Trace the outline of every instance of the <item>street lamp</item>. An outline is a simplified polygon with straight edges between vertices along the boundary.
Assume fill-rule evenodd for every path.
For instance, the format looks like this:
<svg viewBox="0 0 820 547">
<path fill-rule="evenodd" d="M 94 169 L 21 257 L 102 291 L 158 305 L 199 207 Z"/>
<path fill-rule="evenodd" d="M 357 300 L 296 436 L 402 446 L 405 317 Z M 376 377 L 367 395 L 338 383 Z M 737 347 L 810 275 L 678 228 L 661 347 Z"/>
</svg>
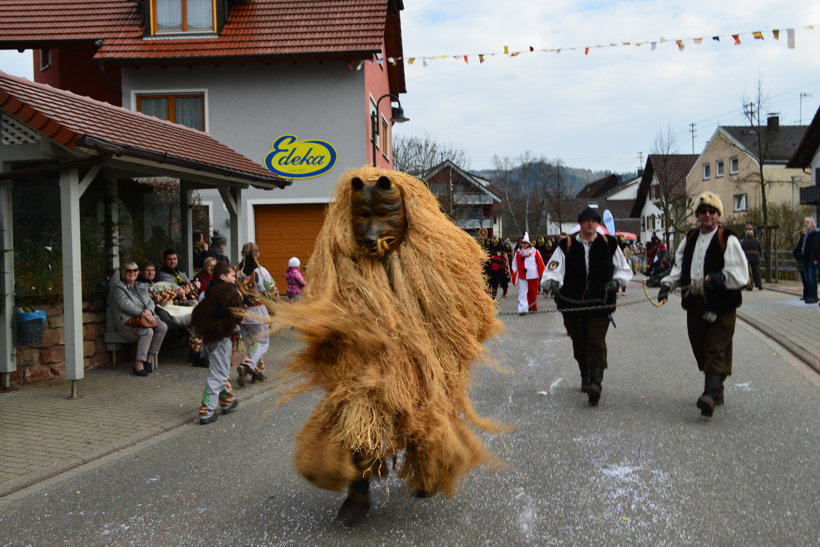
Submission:
<svg viewBox="0 0 820 547">
<path fill-rule="evenodd" d="M 376 168 L 376 143 L 380 133 L 379 114 L 379 105 L 382 100 L 388 97 L 397 102 L 399 106 L 391 108 L 391 121 L 394 123 L 402 123 L 410 120 L 405 115 L 398 96 L 389 93 L 381 96 L 376 102 L 375 110 L 371 114 L 371 126 L 372 148 L 372 165 Z"/>
</svg>

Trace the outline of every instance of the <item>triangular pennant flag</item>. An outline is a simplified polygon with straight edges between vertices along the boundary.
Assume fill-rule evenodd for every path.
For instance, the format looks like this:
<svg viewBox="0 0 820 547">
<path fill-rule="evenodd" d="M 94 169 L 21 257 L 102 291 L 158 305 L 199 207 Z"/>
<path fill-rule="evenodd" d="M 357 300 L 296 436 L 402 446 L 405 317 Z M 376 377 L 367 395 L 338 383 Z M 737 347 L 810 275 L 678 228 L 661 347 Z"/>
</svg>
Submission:
<svg viewBox="0 0 820 547">
<path fill-rule="evenodd" d="M 815 26 L 813 25 L 809 25 L 804 28 L 806 28 L 810 30 L 814 30 Z"/>
<path fill-rule="evenodd" d="M 773 36 L 775 40 L 779 40 L 780 29 L 775 29 L 773 31 L 772 29 Z"/>
<path fill-rule="evenodd" d="M 756 31 L 752 32 L 752 34 L 755 39 L 764 40 L 764 37 L 762 32 L 760 31 Z"/>
<path fill-rule="evenodd" d="M 720 37 L 718 36 L 713 36 L 712 39 L 714 41 L 720 42 L 718 41 L 720 41 Z"/>
<path fill-rule="evenodd" d="M 589 49 L 589 47 L 585 47 L 584 51 L 585 55 L 588 55 L 590 47 Z"/>
<path fill-rule="evenodd" d="M 466 65 L 467 63 L 468 65 L 468 57 L 469 56 L 465 55 L 464 54 L 463 59 Z"/>
<path fill-rule="evenodd" d="M 795 47 L 795 33 L 793 28 L 789 29 L 787 29 L 787 40 L 788 48 L 790 49 L 794 49 Z"/>
<path fill-rule="evenodd" d="M 660 43 L 664 43 L 668 40 L 663 37 L 660 38 Z"/>
<path fill-rule="evenodd" d="M 675 40 L 676 43 L 679 49 L 679 51 L 683 51 L 685 48 L 685 46 L 683 40 L 677 39 L 679 40 Z"/>
<path fill-rule="evenodd" d="M 423 63 L 423 67 L 427 67 L 428 65 L 426 58 L 424 58 L 422 59 Z"/>
<path fill-rule="evenodd" d="M 411 65 L 415 62 L 415 58 L 412 58 L 412 57 L 407 60 L 409 61 L 407 61 L 409 65 Z"/>
<path fill-rule="evenodd" d="M 534 47 L 530 46 L 529 47 L 529 51 L 532 52 L 534 51 Z"/>
<path fill-rule="evenodd" d="M 741 40 L 740 39 L 739 34 L 732 34 L 732 36 L 735 41 L 734 45 L 739 45 L 741 44 Z"/>
<path fill-rule="evenodd" d="M 651 44 L 651 51 L 655 51 L 657 46 L 657 43 L 653 41 L 653 42 L 649 43 Z"/>
<path fill-rule="evenodd" d="M 347 66 L 348 64 L 348 69 L 351 70 L 353 69 L 353 65 L 354 61 L 348 61 Z"/>
<path fill-rule="evenodd" d="M 697 38 L 694 38 L 694 43 L 699 45 L 702 44 L 703 38 L 701 37 Z"/>
<path fill-rule="evenodd" d="M 519 55 L 521 52 L 519 51 L 518 52 L 514 52 L 509 55 L 512 57 Z"/>
<path fill-rule="evenodd" d="M 392 66 L 396 66 L 397 64 L 396 59 L 391 57 L 391 58 L 388 59 Z"/>
<path fill-rule="evenodd" d="M 509 48 L 506 44 L 504 47 L 504 54 L 509 54 Z"/>
<path fill-rule="evenodd" d="M 479 54 L 479 62 L 482 63 L 484 62 L 484 56 L 483 54 Z"/>
</svg>

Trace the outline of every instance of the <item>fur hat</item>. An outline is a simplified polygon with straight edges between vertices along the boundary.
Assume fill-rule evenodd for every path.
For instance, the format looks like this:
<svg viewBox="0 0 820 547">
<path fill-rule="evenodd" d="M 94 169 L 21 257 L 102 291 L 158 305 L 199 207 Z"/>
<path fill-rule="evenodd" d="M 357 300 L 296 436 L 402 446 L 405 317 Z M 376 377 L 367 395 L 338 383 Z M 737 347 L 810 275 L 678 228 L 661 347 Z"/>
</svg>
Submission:
<svg viewBox="0 0 820 547">
<path fill-rule="evenodd" d="M 521 242 L 531 243 L 530 242 L 528 232 L 525 232 L 521 240 Z"/>
<path fill-rule="evenodd" d="M 212 245 L 220 246 L 227 244 L 227 238 L 219 232 L 215 230 L 211 238 Z"/>
<path fill-rule="evenodd" d="M 298 268 L 300 265 L 300 261 L 297 257 L 293 257 L 289 259 L 288 263 L 288 267 L 291 268 Z"/>
<path fill-rule="evenodd" d="M 719 196 L 713 192 L 707 191 L 699 195 L 695 200 L 693 206 L 693 212 L 696 217 L 698 208 L 702 205 L 710 206 L 716 208 L 719 215 L 723 216 L 723 205 Z"/>
<path fill-rule="evenodd" d="M 579 223 L 585 219 L 592 218 L 596 220 L 597 222 L 601 223 L 601 216 L 597 210 L 590 207 L 587 207 L 579 214 L 577 220 Z"/>
</svg>

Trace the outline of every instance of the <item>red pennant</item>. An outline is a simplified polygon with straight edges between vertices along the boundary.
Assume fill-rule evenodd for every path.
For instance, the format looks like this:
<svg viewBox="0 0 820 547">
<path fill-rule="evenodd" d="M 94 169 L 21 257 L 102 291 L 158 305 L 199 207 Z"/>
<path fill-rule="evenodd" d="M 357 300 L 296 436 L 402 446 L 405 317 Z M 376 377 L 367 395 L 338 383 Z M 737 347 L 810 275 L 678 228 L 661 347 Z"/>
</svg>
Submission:
<svg viewBox="0 0 820 547">
<path fill-rule="evenodd" d="M 735 41 L 734 45 L 739 45 L 741 44 L 741 40 L 740 39 L 739 34 L 732 34 L 732 36 Z"/>
<path fill-rule="evenodd" d="M 589 51 L 589 47 L 585 47 L 585 55 L 588 55 Z"/>
</svg>

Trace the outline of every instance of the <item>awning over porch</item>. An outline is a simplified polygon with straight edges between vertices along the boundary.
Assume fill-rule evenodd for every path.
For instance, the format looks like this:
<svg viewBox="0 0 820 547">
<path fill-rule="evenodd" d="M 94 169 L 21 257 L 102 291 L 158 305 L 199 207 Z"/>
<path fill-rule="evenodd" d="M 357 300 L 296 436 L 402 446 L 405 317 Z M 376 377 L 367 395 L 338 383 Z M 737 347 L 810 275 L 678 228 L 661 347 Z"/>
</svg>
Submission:
<svg viewBox="0 0 820 547">
<path fill-rule="evenodd" d="M 181 236 L 186 264 L 191 265 L 191 190 L 199 188 L 217 188 L 231 216 L 231 248 L 234 261 L 245 236 L 241 192 L 250 185 L 267 189 L 285 188 L 290 183 L 216 140 L 206 133 L 0 72 L 0 236 L 4 249 L 13 249 L 12 187 L 15 179 L 36 175 L 49 174 L 59 177 L 60 203 L 43 203 L 43 207 L 59 208 L 61 213 L 66 379 L 83 379 L 83 353 L 79 202 L 83 193 L 94 180 L 115 181 L 143 177 L 168 177 L 180 180 Z M 0 256 L 0 288 L 3 300 L 0 310 L 0 382 L 7 383 L 9 373 L 15 370 L 10 324 L 14 308 L 14 253 L 2 252 Z"/>
</svg>

